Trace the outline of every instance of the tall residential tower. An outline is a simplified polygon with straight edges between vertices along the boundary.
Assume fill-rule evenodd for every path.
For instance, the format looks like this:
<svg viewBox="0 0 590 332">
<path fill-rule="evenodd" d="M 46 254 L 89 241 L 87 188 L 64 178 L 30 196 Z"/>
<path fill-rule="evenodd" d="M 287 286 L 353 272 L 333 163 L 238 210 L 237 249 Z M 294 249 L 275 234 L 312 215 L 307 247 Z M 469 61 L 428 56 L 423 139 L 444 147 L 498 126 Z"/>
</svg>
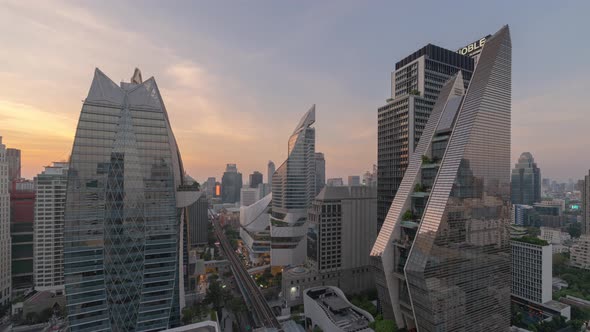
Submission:
<svg viewBox="0 0 590 332">
<path fill-rule="evenodd" d="M 8 164 L 6 154 L 6 146 L 2 142 L 2 138 L 0 135 L 0 306 L 10 305 L 11 295 L 11 245 L 10 222 L 10 198 L 8 190 L 9 186 L 9 177 Z"/>
</svg>

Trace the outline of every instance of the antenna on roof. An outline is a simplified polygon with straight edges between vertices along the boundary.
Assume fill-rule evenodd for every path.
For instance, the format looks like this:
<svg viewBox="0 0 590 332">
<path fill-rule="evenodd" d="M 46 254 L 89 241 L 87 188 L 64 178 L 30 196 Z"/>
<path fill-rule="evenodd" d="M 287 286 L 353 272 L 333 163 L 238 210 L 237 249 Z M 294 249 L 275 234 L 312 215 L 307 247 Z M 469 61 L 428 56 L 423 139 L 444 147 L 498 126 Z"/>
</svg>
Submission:
<svg viewBox="0 0 590 332">
<path fill-rule="evenodd" d="M 137 84 L 141 84 L 142 82 L 142 77 L 140 69 L 136 67 L 134 71 L 133 75 L 131 78 L 131 83 Z"/>
</svg>

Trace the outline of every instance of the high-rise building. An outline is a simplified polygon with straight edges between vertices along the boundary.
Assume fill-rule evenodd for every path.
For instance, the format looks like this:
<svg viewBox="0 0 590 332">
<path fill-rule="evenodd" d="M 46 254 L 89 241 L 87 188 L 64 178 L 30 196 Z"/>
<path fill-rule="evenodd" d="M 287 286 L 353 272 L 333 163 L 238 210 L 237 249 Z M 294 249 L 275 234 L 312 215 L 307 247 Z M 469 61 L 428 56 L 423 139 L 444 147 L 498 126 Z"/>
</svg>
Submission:
<svg viewBox="0 0 590 332">
<path fill-rule="evenodd" d="M 528 301 L 531 301 L 542 304 L 552 300 L 552 245 L 543 240 L 535 238 L 524 237 L 511 239 L 512 275 L 512 280 L 511 291 L 512 295 Z"/>
<path fill-rule="evenodd" d="M 326 174 L 325 161 L 324 154 L 320 152 L 316 152 L 315 155 L 315 170 L 316 168 L 315 174 L 316 178 L 315 191 L 315 195 L 318 195 L 321 190 L 323 189 L 326 184 Z"/>
<path fill-rule="evenodd" d="M 267 182 L 272 185 L 272 178 L 275 172 L 275 166 L 274 162 L 269 160 L 268 162 L 267 169 Z"/>
<path fill-rule="evenodd" d="M 258 188 L 259 185 L 263 183 L 263 177 L 262 173 L 258 172 L 259 171 L 254 171 L 253 173 L 249 175 L 249 187 L 252 188 Z"/>
<path fill-rule="evenodd" d="M 373 164 L 373 169 L 371 173 L 371 171 L 367 171 L 363 174 L 362 179 L 362 185 L 366 186 L 377 187 L 377 166 Z"/>
<path fill-rule="evenodd" d="M 43 172 L 37 175 L 35 182 L 36 191 L 34 227 L 34 277 L 35 291 L 51 291 L 57 294 L 62 293 L 64 289 L 64 264 L 63 257 L 64 235 L 64 216 L 66 193 L 68 162 L 54 162 L 52 166 L 46 166 Z"/>
<path fill-rule="evenodd" d="M 311 127 L 315 122 L 315 104 L 303 116 L 288 140 L 288 158 L 275 172 L 272 179 L 272 203 L 271 226 L 271 266 L 299 265 L 305 263 L 306 253 L 306 229 L 307 211 L 315 194 L 315 128 Z"/>
<path fill-rule="evenodd" d="M 511 42 L 507 25 L 486 41 L 467 89 L 462 71 L 445 83 L 441 90 L 415 151 L 409 159 L 409 164 L 371 253 L 376 270 L 376 283 L 384 316 L 394 318 L 398 326 L 421 331 L 505 331 L 510 325 L 510 241 L 509 226 L 511 222 L 510 185 L 511 53 Z"/>
<path fill-rule="evenodd" d="M 242 187 L 242 174 L 238 172 L 236 164 L 227 164 L 226 169 L 223 175 L 221 185 L 221 195 L 223 203 L 235 203 L 240 201 L 240 191 Z"/>
<path fill-rule="evenodd" d="M 514 169 L 512 169 L 511 182 L 511 199 L 513 204 L 517 204 L 532 205 L 533 203 L 541 201 L 541 174 L 540 170 L 537 166 L 531 153 L 527 152 L 521 153 L 521 155 Z"/>
<path fill-rule="evenodd" d="M 205 191 L 208 197 L 215 197 L 216 178 L 214 177 L 209 177 L 205 183 L 204 188 L 205 186 Z"/>
<path fill-rule="evenodd" d="M 66 198 L 64 237 L 64 273 L 69 329 L 73 331 L 146 331 L 162 330 L 179 325 L 180 311 L 184 305 L 184 274 L 179 271 L 182 266 L 186 209 L 199 192 L 179 190 L 183 183 L 184 172 L 180 154 L 159 89 L 154 78 L 142 81 L 140 70 L 136 69 L 130 83 L 123 82 L 118 86 L 97 68 L 88 95 L 83 102 L 70 160 Z"/>
<path fill-rule="evenodd" d="M 5 306 L 10 304 L 12 290 L 11 283 L 11 245 L 10 222 L 10 196 L 8 191 L 9 187 L 9 168 L 6 154 L 7 150 L 5 145 L 2 142 L 2 138 L 0 135 L 0 306 Z"/>
<path fill-rule="evenodd" d="M 11 182 L 10 199 L 12 251 L 11 261 L 12 269 L 12 288 L 13 294 L 19 295 L 24 293 L 33 289 L 34 285 L 34 270 L 33 266 L 34 254 L 33 231 L 34 227 L 35 205 L 35 190 L 33 181 L 21 179 Z"/>
<path fill-rule="evenodd" d="M 9 181 L 13 181 L 21 178 L 21 150 L 13 148 L 7 148 L 6 153 L 6 157 L 8 164 Z"/>
<path fill-rule="evenodd" d="M 584 177 L 584 183 L 582 193 L 582 219 L 583 225 L 582 224 L 583 234 L 590 235 L 590 170 L 589 174 Z"/>
<path fill-rule="evenodd" d="M 360 176 L 348 176 L 348 186 L 360 186 L 361 184 L 360 180 Z"/>
<path fill-rule="evenodd" d="M 443 84 L 461 69 L 464 82 L 466 88 L 474 68 L 474 59 L 468 56 L 430 44 L 428 44 L 395 64 L 395 69 L 391 74 L 391 98 L 387 99 L 386 104 L 378 109 L 378 173 L 378 224 L 380 228 L 383 223 L 407 168 L 410 157 L 417 145 Z"/>
<path fill-rule="evenodd" d="M 327 186 L 331 187 L 332 186 L 344 186 L 344 183 L 342 178 L 329 178 L 327 181 Z"/>
</svg>

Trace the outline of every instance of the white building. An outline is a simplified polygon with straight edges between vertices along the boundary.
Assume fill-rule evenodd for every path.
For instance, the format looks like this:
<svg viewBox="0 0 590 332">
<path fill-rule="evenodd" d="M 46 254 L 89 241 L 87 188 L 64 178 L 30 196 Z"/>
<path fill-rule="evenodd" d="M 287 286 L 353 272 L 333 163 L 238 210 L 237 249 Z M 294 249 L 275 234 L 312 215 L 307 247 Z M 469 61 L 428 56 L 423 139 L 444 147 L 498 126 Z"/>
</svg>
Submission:
<svg viewBox="0 0 590 332">
<path fill-rule="evenodd" d="M 343 180 L 342 178 L 331 178 L 327 180 L 327 186 L 342 186 L 344 185 Z"/>
<path fill-rule="evenodd" d="M 541 304 L 552 300 L 552 245 L 543 240 L 526 238 L 511 239 L 512 263 L 512 280 L 511 291 L 512 295 L 530 301 Z"/>
<path fill-rule="evenodd" d="M 361 332 L 366 332 L 373 331 L 368 325 L 375 320 L 369 313 L 353 305 L 349 302 L 344 294 L 339 288 L 330 286 L 320 286 L 305 290 L 304 295 L 304 308 L 305 316 L 308 321 L 308 326 L 313 330 L 318 327 L 325 332 L 346 332 L 350 331 Z"/>
<path fill-rule="evenodd" d="M 248 248 L 250 260 L 255 264 L 259 264 L 262 263 L 262 256 L 270 253 L 270 235 L 269 231 L 270 223 L 270 217 L 269 210 L 272 199 L 272 194 L 269 194 L 253 204 L 240 207 L 240 236 L 244 244 Z"/>
<path fill-rule="evenodd" d="M 570 261 L 571 265 L 580 268 L 590 270 L 590 235 L 582 235 L 570 249 Z"/>
<path fill-rule="evenodd" d="M 6 146 L 2 142 L 2 138 L 0 135 L 0 307 L 10 303 L 11 289 L 11 246 L 10 223 L 10 197 L 8 192 L 9 186 L 8 175 L 8 164 L 6 158 Z"/>
<path fill-rule="evenodd" d="M 259 189 L 257 188 L 247 188 L 243 187 L 240 192 L 241 202 L 240 206 L 248 206 L 253 204 L 257 201 L 259 200 Z"/>
<path fill-rule="evenodd" d="M 547 227 L 540 227 L 541 233 L 539 238 L 544 240 L 551 244 L 553 248 L 553 253 L 558 253 L 569 252 L 570 248 L 564 244 L 572 239 L 569 234 L 558 229 Z"/>
<path fill-rule="evenodd" d="M 35 178 L 36 186 L 34 241 L 34 269 L 35 291 L 48 291 L 59 293 L 64 290 L 64 263 L 63 259 L 64 239 L 64 214 L 66 193 L 68 162 L 54 162 L 52 166 L 45 166 L 45 170 Z"/>
</svg>

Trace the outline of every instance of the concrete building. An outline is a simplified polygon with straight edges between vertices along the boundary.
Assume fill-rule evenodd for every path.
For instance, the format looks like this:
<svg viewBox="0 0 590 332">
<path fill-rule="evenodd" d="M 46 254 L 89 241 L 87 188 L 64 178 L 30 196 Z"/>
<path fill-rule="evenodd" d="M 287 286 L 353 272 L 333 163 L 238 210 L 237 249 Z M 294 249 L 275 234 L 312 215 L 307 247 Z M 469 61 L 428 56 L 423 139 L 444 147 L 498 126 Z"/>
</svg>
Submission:
<svg viewBox="0 0 590 332">
<path fill-rule="evenodd" d="M 518 204 L 531 205 L 534 203 L 541 201 L 541 174 L 540 170 L 537 166 L 531 153 L 527 152 L 521 153 L 521 155 L 514 169 L 512 169 L 511 182 L 511 200 L 513 204 Z"/>
<path fill-rule="evenodd" d="M 590 170 L 589 174 L 584 177 L 584 183 L 582 193 L 582 219 L 583 225 L 582 229 L 584 234 L 590 235 Z"/>
<path fill-rule="evenodd" d="M 211 197 L 216 197 L 216 192 L 215 194 L 216 188 L 216 178 L 214 177 L 208 177 L 208 178 L 204 184 L 204 189 L 208 197 L 213 198 Z"/>
<path fill-rule="evenodd" d="M 330 187 L 339 186 L 344 186 L 344 183 L 342 178 L 329 178 L 327 181 L 327 186 L 332 186 Z"/>
<path fill-rule="evenodd" d="M 184 305 L 184 289 L 183 256 L 185 240 L 186 206 L 191 205 L 198 192 L 178 190 L 184 183 L 184 172 L 180 153 L 169 120 L 169 116 L 154 77 L 143 82 L 139 69 L 135 70 L 130 82 L 121 82 L 120 87 L 97 68 L 88 95 L 83 103 L 70 160 L 64 222 L 64 276 L 69 330 L 73 332 L 82 331 L 135 331 L 162 330 L 180 325 L 180 313 Z"/>
<path fill-rule="evenodd" d="M 10 182 L 17 180 L 21 178 L 21 150 L 12 148 L 6 148 L 6 157 L 8 164 L 8 176 Z"/>
<path fill-rule="evenodd" d="M 307 326 L 312 330 L 318 327 L 325 332 L 370 332 L 374 331 L 368 325 L 375 320 L 369 313 L 351 304 L 347 299 L 343 291 L 336 287 L 328 286 L 320 286 L 304 290 L 304 311 L 307 322 Z"/>
<path fill-rule="evenodd" d="M 570 250 L 570 263 L 572 266 L 588 270 L 590 270 L 590 235 L 583 235 L 577 240 Z"/>
<path fill-rule="evenodd" d="M 235 203 L 240 202 L 240 191 L 242 188 L 242 174 L 238 172 L 236 164 L 227 164 L 226 169 L 223 175 L 221 185 L 221 195 L 223 203 Z"/>
<path fill-rule="evenodd" d="M 512 280 L 511 291 L 512 295 L 531 301 L 538 303 L 545 303 L 552 300 L 552 245 L 544 240 L 528 237 L 511 239 L 512 275 Z"/>
<path fill-rule="evenodd" d="M 34 232 L 33 234 L 35 215 L 35 193 L 34 182 L 29 180 L 19 179 L 11 182 L 10 199 L 12 250 L 11 264 L 12 284 L 13 295 L 19 295 L 31 290 L 34 288 L 34 269 L 33 265 L 34 257 Z"/>
<path fill-rule="evenodd" d="M 313 105 L 301 119 L 289 139 L 287 160 L 277 169 L 273 176 L 272 191 L 271 238 L 271 263 L 273 267 L 293 266 L 303 264 L 306 258 L 306 235 L 307 229 L 306 225 L 308 209 L 315 194 L 315 186 L 316 182 L 315 175 L 315 130 L 312 126 L 315 122 L 315 105 Z"/>
<path fill-rule="evenodd" d="M 249 175 L 249 187 L 252 188 L 259 188 L 257 187 L 261 184 L 263 184 L 263 177 L 262 173 L 258 172 L 259 171 L 254 171 L 253 173 Z"/>
<path fill-rule="evenodd" d="M 553 253 L 558 253 L 569 252 L 570 249 L 568 244 L 572 241 L 571 237 L 568 232 L 564 232 L 560 229 L 545 227 L 540 227 L 541 234 L 540 232 L 539 238 L 544 240 L 553 245 L 552 246 Z"/>
<path fill-rule="evenodd" d="M 373 164 L 373 169 L 371 173 L 371 171 L 367 171 L 363 174 L 362 179 L 362 185 L 374 187 L 377 187 L 377 166 Z"/>
<path fill-rule="evenodd" d="M 443 85 L 449 78 L 461 70 L 463 74 L 464 84 L 466 88 L 473 72 L 475 60 L 471 57 L 455 51 L 445 49 L 434 45 L 428 44 L 396 63 L 395 68 L 391 75 L 391 96 L 386 100 L 386 104 L 378 108 L 378 158 L 377 162 L 378 192 L 378 224 L 380 228 L 385 219 L 408 165 L 409 159 L 417 145 Z"/>
<path fill-rule="evenodd" d="M 253 188 L 249 187 L 247 188 L 242 188 L 240 192 L 240 197 L 241 201 L 240 202 L 240 206 L 248 206 L 254 203 L 259 200 L 259 189 L 257 188 Z"/>
<path fill-rule="evenodd" d="M 64 292 L 64 263 L 63 259 L 64 233 L 64 216 L 66 196 L 67 172 L 69 166 L 67 162 L 55 162 L 50 166 L 45 166 L 45 170 L 35 178 L 36 190 L 34 240 L 34 275 L 35 291 L 49 291 L 58 295 Z"/>
<path fill-rule="evenodd" d="M 351 186 L 360 186 L 361 184 L 360 176 L 348 176 L 348 185 Z"/>
<path fill-rule="evenodd" d="M 269 194 L 256 202 L 248 206 L 244 206 L 240 207 L 240 236 L 244 244 L 247 248 L 250 259 L 255 265 L 261 265 L 270 253 L 270 246 L 271 242 L 270 233 L 270 210 L 272 198 L 272 194 Z"/>
<path fill-rule="evenodd" d="M 316 152 L 315 155 L 315 163 L 316 172 L 315 170 L 316 176 L 315 195 L 319 194 L 321 190 L 325 187 L 326 183 L 326 171 L 324 154 L 320 152 Z"/>
<path fill-rule="evenodd" d="M 410 146 L 399 150 L 400 158 L 408 158 L 407 167 L 391 204 L 371 253 L 380 303 L 385 318 L 394 319 L 398 327 L 423 331 L 504 331 L 510 326 L 510 290 L 511 282 L 510 239 L 509 226 L 511 222 L 510 205 L 511 40 L 508 26 L 504 26 L 494 35 L 476 42 L 483 47 L 471 79 L 466 79 L 458 68 L 441 63 L 439 68 L 445 68 L 453 77 L 441 76 L 441 86 L 431 100 L 436 101 L 429 109 L 429 117 L 420 123 L 420 141 L 413 135 L 409 140 Z M 399 67 L 406 70 L 395 75 L 413 77 L 414 67 L 406 67 L 422 56 L 427 49 L 403 61 Z M 437 52 L 434 56 L 445 57 L 472 68 L 474 60 L 451 56 L 448 50 L 430 47 Z M 400 83 L 394 86 L 401 93 L 418 88 L 412 83 Z M 405 115 L 398 119 L 395 108 L 397 100 L 392 102 L 391 117 L 406 124 Z M 392 185 L 393 177 L 383 183 L 379 177 L 379 189 Z M 391 152 L 392 147 L 382 147 L 380 142 L 379 153 Z M 407 119 L 410 128 L 415 129 L 414 118 Z M 392 124 L 388 131 L 397 132 Z M 380 111 L 380 133 L 383 119 Z M 379 176 L 383 164 L 379 160 Z M 384 199 L 379 191 L 378 200 Z"/>
<path fill-rule="evenodd" d="M 0 135 L 0 306 L 4 306 L 10 304 L 12 290 L 11 283 L 11 245 L 10 222 L 10 205 L 9 184 L 9 169 L 6 153 L 6 147 L 2 142 L 2 138 Z"/>
<path fill-rule="evenodd" d="M 513 224 L 520 226 L 530 226 L 534 225 L 534 216 L 533 218 L 534 209 L 532 206 L 528 205 L 514 204 L 512 209 L 513 213 Z"/>
</svg>

